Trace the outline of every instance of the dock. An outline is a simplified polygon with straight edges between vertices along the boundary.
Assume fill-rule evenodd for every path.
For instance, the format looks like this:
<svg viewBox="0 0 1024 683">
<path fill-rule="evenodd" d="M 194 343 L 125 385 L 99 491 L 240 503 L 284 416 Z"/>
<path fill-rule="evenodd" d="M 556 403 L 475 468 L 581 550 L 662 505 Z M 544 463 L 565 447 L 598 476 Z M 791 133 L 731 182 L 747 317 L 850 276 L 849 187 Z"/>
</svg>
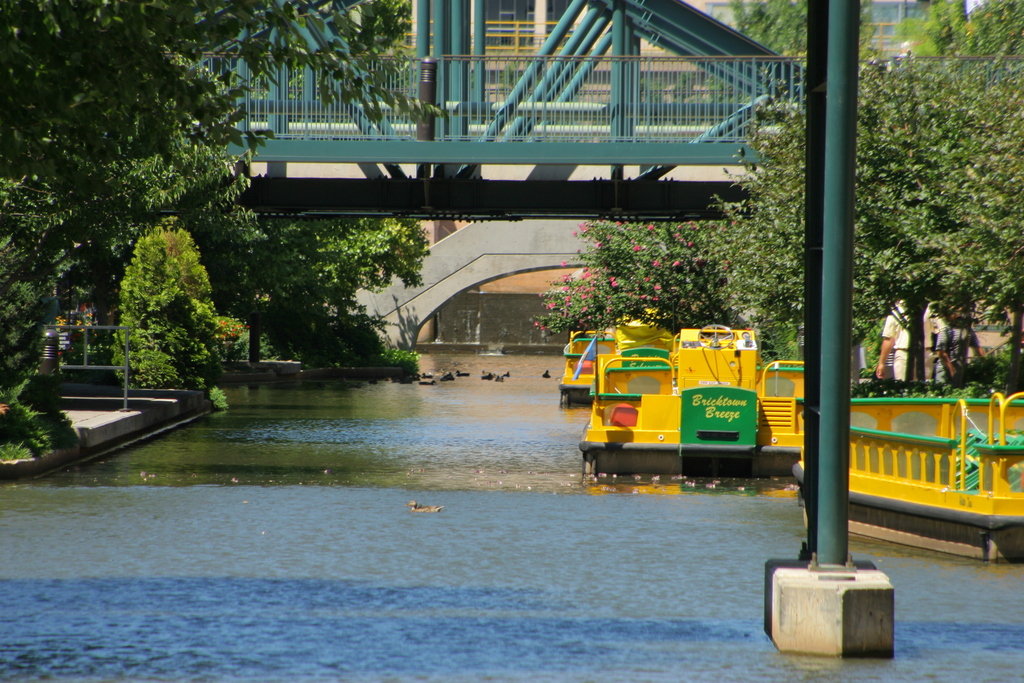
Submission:
<svg viewBox="0 0 1024 683">
<path fill-rule="evenodd" d="M 58 450 L 37 458 L 0 463 L 0 481 L 38 476 L 78 461 L 88 459 L 141 440 L 147 439 L 190 422 L 211 412 L 211 404 L 202 391 L 180 390 L 133 389 L 129 391 L 126 409 L 123 391 L 120 387 L 67 383 L 61 386 L 61 408 L 69 419 L 78 437 L 78 445 L 71 448 Z"/>
</svg>

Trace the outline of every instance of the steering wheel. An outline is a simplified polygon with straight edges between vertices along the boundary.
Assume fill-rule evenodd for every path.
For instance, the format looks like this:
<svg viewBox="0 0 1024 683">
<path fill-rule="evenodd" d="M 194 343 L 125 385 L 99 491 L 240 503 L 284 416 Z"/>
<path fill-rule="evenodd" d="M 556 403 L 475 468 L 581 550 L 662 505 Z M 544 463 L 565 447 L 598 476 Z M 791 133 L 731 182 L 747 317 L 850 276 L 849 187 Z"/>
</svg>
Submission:
<svg viewBox="0 0 1024 683">
<path fill-rule="evenodd" d="M 698 339 L 703 347 L 715 349 L 731 346 L 735 340 L 735 334 L 729 326 L 721 325 L 706 325 L 699 330 L 698 335 Z"/>
</svg>

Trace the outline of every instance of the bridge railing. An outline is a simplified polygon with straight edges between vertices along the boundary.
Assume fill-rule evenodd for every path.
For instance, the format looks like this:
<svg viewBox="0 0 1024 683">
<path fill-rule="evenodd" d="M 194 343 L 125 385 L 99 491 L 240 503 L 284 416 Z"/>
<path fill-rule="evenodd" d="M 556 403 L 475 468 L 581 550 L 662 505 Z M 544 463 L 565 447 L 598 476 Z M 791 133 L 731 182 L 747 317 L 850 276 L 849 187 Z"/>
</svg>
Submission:
<svg viewBox="0 0 1024 683">
<path fill-rule="evenodd" d="M 742 142 L 755 104 L 770 98 L 802 99 L 802 65 L 796 60 L 780 57 L 579 57 L 451 56 L 438 59 L 438 105 L 447 115 L 438 119 L 434 139 L 443 142 L 639 142 L 655 144 L 669 142 Z M 392 111 L 374 123 L 359 104 L 337 102 L 327 105 L 321 101 L 315 73 L 281 69 L 276 81 L 256 81 L 242 104 L 247 115 L 239 124 L 240 130 L 271 130 L 277 140 L 388 141 L 416 141 L 416 122 Z M 413 58 L 390 59 L 388 90 L 410 97 L 417 96 L 420 63 Z M 236 69 L 244 80 L 244 67 L 223 58 L 211 57 L 206 64 L 211 70 Z"/>
</svg>

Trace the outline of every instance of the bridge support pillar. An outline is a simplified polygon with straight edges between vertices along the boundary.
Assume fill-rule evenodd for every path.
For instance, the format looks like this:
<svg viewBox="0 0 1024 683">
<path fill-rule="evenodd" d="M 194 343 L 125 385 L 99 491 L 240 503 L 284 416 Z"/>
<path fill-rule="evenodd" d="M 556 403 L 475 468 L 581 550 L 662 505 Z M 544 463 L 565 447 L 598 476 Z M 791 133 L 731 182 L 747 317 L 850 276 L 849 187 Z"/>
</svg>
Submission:
<svg viewBox="0 0 1024 683">
<path fill-rule="evenodd" d="M 887 576 L 868 562 L 858 562 L 854 567 L 816 567 L 785 560 L 771 560 L 766 565 L 765 584 L 765 628 L 779 652 L 844 657 L 868 657 L 891 658 L 894 652 L 894 589 Z"/>
</svg>

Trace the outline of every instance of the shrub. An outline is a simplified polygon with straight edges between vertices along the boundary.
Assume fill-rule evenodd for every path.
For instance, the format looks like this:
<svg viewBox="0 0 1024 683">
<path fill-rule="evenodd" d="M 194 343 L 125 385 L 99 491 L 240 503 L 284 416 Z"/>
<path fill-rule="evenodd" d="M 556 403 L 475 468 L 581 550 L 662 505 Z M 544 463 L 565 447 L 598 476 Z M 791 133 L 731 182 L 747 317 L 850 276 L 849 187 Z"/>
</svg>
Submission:
<svg viewBox="0 0 1024 683">
<path fill-rule="evenodd" d="M 410 375 L 418 373 L 420 356 L 417 352 L 398 349 L 383 349 L 369 364 L 401 368 L 405 373 Z"/>
<path fill-rule="evenodd" d="M 220 387 L 214 386 L 209 390 L 208 394 L 214 411 L 226 411 L 229 407 L 229 403 L 226 395 Z"/>
<path fill-rule="evenodd" d="M 59 410 L 57 389 L 59 380 L 50 376 L 38 376 L 17 386 L 0 391 L 0 402 L 4 407 L 0 414 L 0 443 L 5 447 L 1 458 L 9 460 L 43 455 L 55 449 L 73 446 L 77 441 L 77 437 L 65 415 Z"/>
<path fill-rule="evenodd" d="M 152 230 L 138 241 L 121 285 L 120 305 L 123 324 L 134 327 L 131 333 L 131 384 L 146 388 L 167 387 L 210 390 L 220 373 L 219 346 L 207 272 L 199 260 L 199 254 L 191 237 L 185 230 L 171 228 L 166 222 Z M 119 346 L 115 353 L 122 355 Z"/>
<path fill-rule="evenodd" d="M 9 461 L 14 461 L 33 458 L 33 454 L 29 449 L 22 444 L 18 443 L 0 443 L 0 462 Z"/>
</svg>

